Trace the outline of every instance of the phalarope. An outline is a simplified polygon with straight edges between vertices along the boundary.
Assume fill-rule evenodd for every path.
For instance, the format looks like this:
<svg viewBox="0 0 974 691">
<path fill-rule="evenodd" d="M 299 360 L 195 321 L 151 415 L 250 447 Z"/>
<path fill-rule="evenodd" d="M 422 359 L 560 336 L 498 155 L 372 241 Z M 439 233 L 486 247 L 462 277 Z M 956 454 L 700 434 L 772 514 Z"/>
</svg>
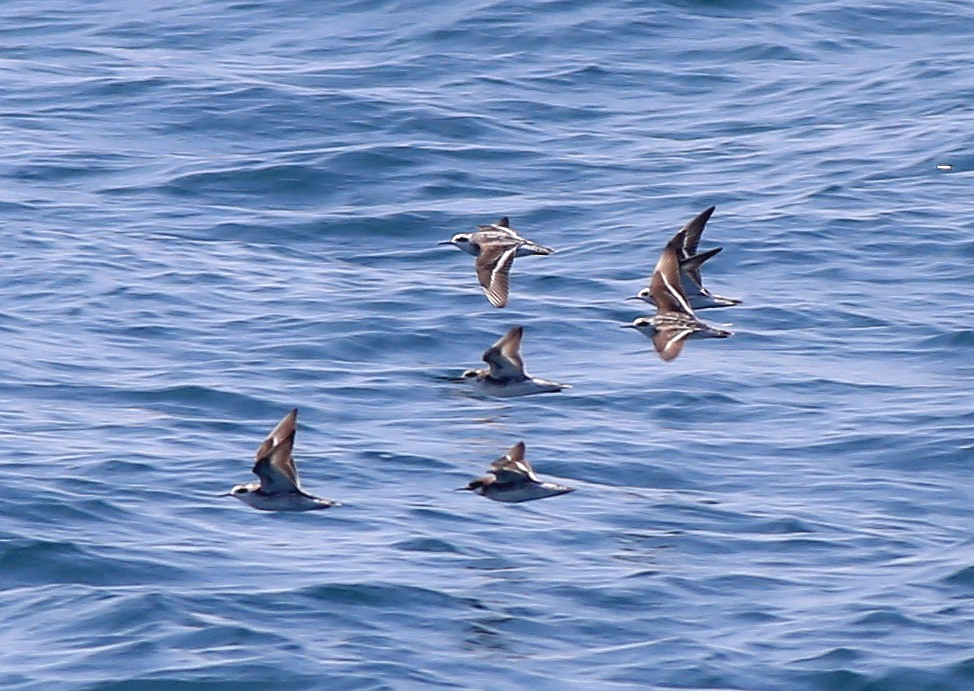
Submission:
<svg viewBox="0 0 974 691">
<path fill-rule="evenodd" d="M 508 397 L 560 391 L 571 386 L 534 377 L 526 373 L 524 363 L 520 353 L 520 346 L 523 334 L 523 327 L 515 326 L 483 353 L 482 360 L 488 364 L 488 368 L 472 369 L 464 371 L 459 380 L 469 382 L 478 390 L 488 395 Z"/>
<path fill-rule="evenodd" d="M 667 361 L 674 359 L 679 355 L 687 338 L 724 338 L 731 336 L 731 332 L 713 327 L 697 318 L 680 284 L 679 248 L 683 246 L 685 231 L 681 230 L 666 246 L 654 270 L 649 289 L 654 303 L 657 307 L 657 315 L 650 317 L 640 317 L 622 327 L 635 329 L 652 340 L 657 353 L 662 360 Z"/>
<path fill-rule="evenodd" d="M 509 293 L 509 274 L 515 257 L 531 255 L 550 255 L 554 250 L 521 237 L 510 225 L 508 217 L 504 216 L 495 224 L 478 226 L 478 232 L 456 234 L 449 240 L 438 243 L 453 245 L 476 257 L 475 266 L 479 282 L 488 300 L 496 307 L 503 307 L 507 304 Z"/>
<path fill-rule="evenodd" d="M 303 511 L 327 509 L 340 503 L 312 496 L 301 489 L 292 453 L 296 430 L 297 411 L 296 407 L 282 419 L 258 449 L 253 470 L 260 482 L 237 485 L 224 495 L 232 496 L 254 508 L 269 511 Z"/>
<path fill-rule="evenodd" d="M 572 488 L 552 483 L 541 482 L 529 462 L 525 458 L 525 445 L 522 440 L 516 444 L 502 457 L 490 465 L 486 475 L 469 483 L 464 487 L 457 489 L 474 491 L 481 495 L 497 501 L 515 503 L 555 496 L 574 491 Z"/>
<path fill-rule="evenodd" d="M 677 249 L 680 270 L 679 274 L 682 289 L 694 310 L 729 306 L 740 304 L 741 300 L 716 295 L 702 285 L 701 267 L 704 262 L 717 255 L 724 248 L 718 247 L 698 254 L 698 247 L 702 233 L 707 222 L 715 210 L 715 206 L 711 206 L 685 225 L 678 234 L 683 234 L 683 241 Z M 639 299 L 655 305 L 650 287 L 645 287 L 629 300 Z"/>
</svg>

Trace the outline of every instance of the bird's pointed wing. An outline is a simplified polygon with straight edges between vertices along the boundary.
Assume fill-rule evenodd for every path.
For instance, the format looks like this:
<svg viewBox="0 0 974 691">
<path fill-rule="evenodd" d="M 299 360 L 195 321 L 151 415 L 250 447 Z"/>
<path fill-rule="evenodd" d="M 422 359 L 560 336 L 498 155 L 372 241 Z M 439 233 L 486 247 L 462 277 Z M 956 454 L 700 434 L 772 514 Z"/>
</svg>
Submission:
<svg viewBox="0 0 974 691">
<path fill-rule="evenodd" d="M 685 234 L 682 247 L 681 259 L 689 257 L 697 254 L 699 242 L 706 223 L 715 211 L 715 206 L 711 206 L 699 214 L 685 225 L 682 230 Z"/>
<path fill-rule="evenodd" d="M 517 232 L 512 228 L 508 217 L 504 216 L 495 223 L 487 225 L 477 225 L 478 229 L 482 231 L 487 231 L 500 232 L 512 237 L 517 238 L 518 236 Z"/>
<path fill-rule="evenodd" d="M 527 480 L 535 482 L 539 481 L 532 467 L 525 457 L 525 445 L 522 440 L 516 444 L 501 458 L 491 464 L 489 472 L 494 475 L 498 483 L 503 484 Z"/>
<path fill-rule="evenodd" d="M 490 376 L 496 379 L 525 378 L 524 364 L 520 354 L 520 345 L 523 334 L 523 327 L 515 326 L 493 345 L 484 352 L 482 358 L 490 367 Z"/>
<path fill-rule="evenodd" d="M 287 492 L 299 490 L 299 483 L 297 471 L 293 461 L 292 452 L 296 431 L 297 409 L 294 409 L 276 426 L 258 449 L 253 471 L 260 478 L 262 490 L 270 493 Z"/>
<path fill-rule="evenodd" d="M 656 351 L 659 357 L 664 361 L 669 361 L 676 358 L 682 350 L 686 339 L 695 331 L 688 328 L 686 329 L 676 329 L 660 330 L 655 333 L 652 340 Z"/>
<path fill-rule="evenodd" d="M 268 456 L 271 450 L 279 445 L 286 440 L 289 436 L 293 436 L 296 426 L 296 420 L 298 412 L 297 407 L 286 415 L 275 427 L 261 444 L 256 453 L 255 460 L 259 460 L 264 457 Z"/>
<path fill-rule="evenodd" d="M 523 371 L 524 366 L 520 351 L 521 342 L 523 337 L 523 326 L 514 326 L 494 345 L 500 349 L 501 354 L 513 363 L 519 370 Z"/>
<path fill-rule="evenodd" d="M 702 277 L 700 271 L 703 264 L 705 262 L 722 251 L 723 247 L 718 247 L 702 253 L 693 255 L 685 258 L 680 261 L 680 269 L 698 288 L 702 289 Z"/>
<path fill-rule="evenodd" d="M 509 275 L 517 250 L 517 245 L 497 243 L 482 247 L 475 263 L 478 279 L 488 300 L 496 307 L 504 307 L 507 303 L 509 292 Z"/>
<path fill-rule="evenodd" d="M 679 313 L 693 316 L 693 311 L 681 285 L 678 253 L 684 242 L 684 231 L 680 230 L 669 242 L 660 257 L 654 270 L 650 284 L 650 292 L 659 314 Z"/>
</svg>

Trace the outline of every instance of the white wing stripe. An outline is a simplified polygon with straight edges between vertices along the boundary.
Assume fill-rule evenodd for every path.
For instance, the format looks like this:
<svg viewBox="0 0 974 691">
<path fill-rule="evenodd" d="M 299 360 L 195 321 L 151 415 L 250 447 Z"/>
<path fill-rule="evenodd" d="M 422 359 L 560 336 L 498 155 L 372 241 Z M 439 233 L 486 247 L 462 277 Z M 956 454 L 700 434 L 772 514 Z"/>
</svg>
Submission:
<svg viewBox="0 0 974 691">
<path fill-rule="evenodd" d="M 666 288 L 670 294 L 683 308 L 686 313 L 692 315 L 693 311 L 685 297 L 683 295 L 681 291 L 674 289 L 667 276 L 662 271 L 660 275 Z"/>
</svg>

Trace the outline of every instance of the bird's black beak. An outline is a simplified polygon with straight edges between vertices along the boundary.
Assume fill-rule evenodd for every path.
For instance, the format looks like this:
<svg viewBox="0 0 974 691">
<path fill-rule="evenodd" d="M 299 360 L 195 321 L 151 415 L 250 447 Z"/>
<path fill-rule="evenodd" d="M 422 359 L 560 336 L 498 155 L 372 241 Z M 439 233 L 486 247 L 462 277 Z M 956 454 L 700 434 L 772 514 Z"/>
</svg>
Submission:
<svg viewBox="0 0 974 691">
<path fill-rule="evenodd" d="M 625 325 L 621 325 L 620 328 L 631 328 L 635 329 L 637 327 L 633 324 L 623 324 Z"/>
</svg>

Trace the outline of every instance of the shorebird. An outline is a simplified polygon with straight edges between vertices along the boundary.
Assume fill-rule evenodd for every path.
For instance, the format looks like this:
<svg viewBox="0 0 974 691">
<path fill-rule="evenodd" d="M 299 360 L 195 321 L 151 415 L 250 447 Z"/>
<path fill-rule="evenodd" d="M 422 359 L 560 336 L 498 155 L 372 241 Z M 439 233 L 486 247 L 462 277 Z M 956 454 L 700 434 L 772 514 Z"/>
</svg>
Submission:
<svg viewBox="0 0 974 691">
<path fill-rule="evenodd" d="M 515 257 L 531 255 L 550 255 L 554 250 L 521 237 L 510 225 L 508 217 L 504 216 L 497 223 L 488 225 L 479 225 L 477 232 L 456 234 L 449 240 L 438 243 L 453 245 L 476 257 L 475 266 L 479 282 L 489 302 L 496 307 L 503 307 L 507 304 L 509 292 L 509 274 Z"/>
<path fill-rule="evenodd" d="M 555 496 L 575 491 L 571 488 L 553 483 L 547 483 L 540 481 L 529 463 L 525 458 L 525 445 L 523 441 L 516 444 L 502 457 L 490 465 L 486 475 L 470 482 L 464 487 L 457 489 L 474 491 L 483 496 L 501 502 L 515 503 Z"/>
<path fill-rule="evenodd" d="M 679 274 L 682 289 L 694 310 L 729 306 L 740 304 L 741 300 L 716 295 L 702 285 L 701 267 L 704 262 L 717 255 L 724 248 L 718 247 L 698 254 L 698 247 L 702 233 L 707 222 L 715 210 L 715 206 L 711 206 L 686 224 L 678 233 L 684 236 L 677 250 L 680 270 Z M 634 300 L 638 299 L 655 305 L 650 286 L 641 289 L 637 295 L 626 299 Z"/>
<path fill-rule="evenodd" d="M 654 270 L 649 288 L 653 302 L 657 307 L 657 315 L 650 317 L 640 317 L 622 327 L 635 329 L 652 340 L 657 353 L 662 360 L 667 361 L 674 359 L 679 355 L 687 338 L 724 338 L 731 336 L 731 332 L 710 326 L 697 318 L 680 284 L 679 250 L 684 246 L 684 231 L 680 230 L 666 246 Z"/>
<path fill-rule="evenodd" d="M 523 334 L 523 327 L 515 326 L 493 345 L 484 352 L 482 358 L 489 367 L 478 369 L 469 369 L 463 372 L 458 381 L 469 381 L 476 389 L 488 395 L 508 397 L 560 391 L 571 386 L 533 377 L 525 372 L 524 362 L 520 354 L 520 345 Z"/>
<path fill-rule="evenodd" d="M 292 453 L 296 430 L 297 411 L 296 407 L 282 419 L 258 449 L 253 470 L 260 482 L 237 485 L 223 496 L 232 496 L 254 508 L 269 511 L 305 511 L 327 509 L 340 503 L 312 496 L 301 489 Z"/>
</svg>

